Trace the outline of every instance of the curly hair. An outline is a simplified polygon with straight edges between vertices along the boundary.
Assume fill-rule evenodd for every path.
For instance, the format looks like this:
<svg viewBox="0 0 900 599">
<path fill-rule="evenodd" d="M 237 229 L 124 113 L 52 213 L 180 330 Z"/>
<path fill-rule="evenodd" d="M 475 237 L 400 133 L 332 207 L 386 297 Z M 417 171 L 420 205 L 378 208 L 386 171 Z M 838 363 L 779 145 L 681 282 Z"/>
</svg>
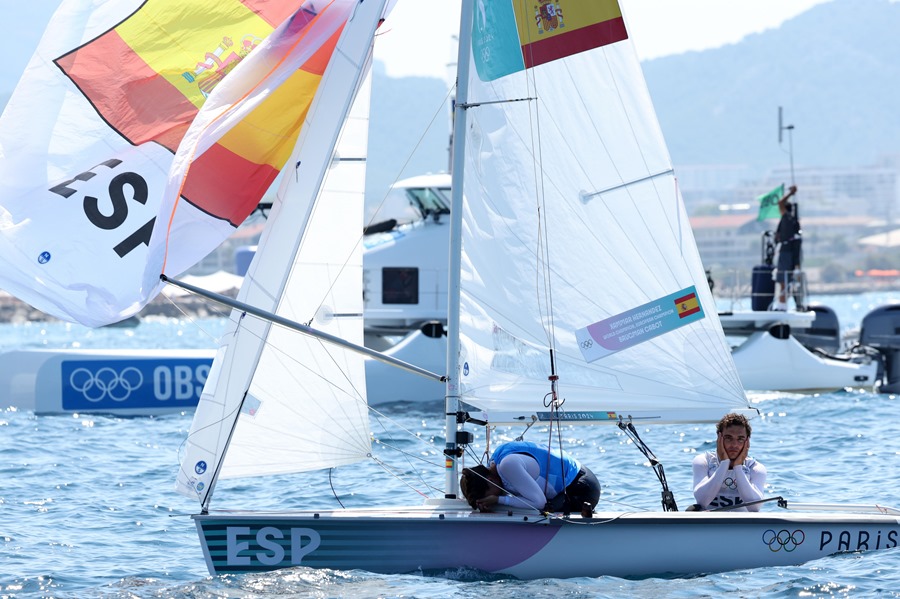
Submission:
<svg viewBox="0 0 900 599">
<path fill-rule="evenodd" d="M 490 483 L 488 479 L 490 472 L 489 468 L 482 464 L 469 468 L 463 468 L 460 480 L 460 489 L 469 504 L 473 509 L 477 509 L 476 502 L 487 495 Z"/>
<path fill-rule="evenodd" d="M 726 415 L 717 423 L 716 428 L 717 433 L 722 433 L 727 427 L 734 426 L 743 426 L 746 431 L 747 437 L 750 438 L 752 430 L 749 421 L 744 415 L 735 413 L 730 413 Z"/>
</svg>

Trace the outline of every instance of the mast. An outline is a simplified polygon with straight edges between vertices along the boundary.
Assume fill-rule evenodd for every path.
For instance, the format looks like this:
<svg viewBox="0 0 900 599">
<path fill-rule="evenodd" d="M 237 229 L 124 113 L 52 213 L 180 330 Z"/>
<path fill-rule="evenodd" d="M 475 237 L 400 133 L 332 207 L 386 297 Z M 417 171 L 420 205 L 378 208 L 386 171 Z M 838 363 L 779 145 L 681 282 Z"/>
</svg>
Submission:
<svg viewBox="0 0 900 599">
<path fill-rule="evenodd" d="M 458 455 L 457 435 L 458 427 L 457 416 L 460 401 L 459 370 L 459 353 L 461 265 L 461 239 L 463 204 L 463 190 L 465 155 L 466 112 L 468 99 L 468 88 L 473 10 L 473 0 L 463 0 L 461 6 L 457 69 L 457 90 L 454 112 L 451 180 L 451 207 L 448 284 L 448 329 L 446 373 L 448 377 L 445 399 L 445 498 L 456 498 L 458 489 Z"/>
</svg>

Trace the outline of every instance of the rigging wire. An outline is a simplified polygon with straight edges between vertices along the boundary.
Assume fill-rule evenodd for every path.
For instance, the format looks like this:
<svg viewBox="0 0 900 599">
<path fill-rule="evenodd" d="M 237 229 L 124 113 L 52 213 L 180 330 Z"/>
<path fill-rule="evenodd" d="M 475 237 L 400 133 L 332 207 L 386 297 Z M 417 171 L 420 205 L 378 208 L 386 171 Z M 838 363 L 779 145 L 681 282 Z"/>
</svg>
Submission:
<svg viewBox="0 0 900 599">
<path fill-rule="evenodd" d="M 526 96 L 536 101 L 527 103 L 529 118 L 530 153 L 533 158 L 534 197 L 537 229 L 535 255 L 537 259 L 535 266 L 535 288 L 538 313 L 543 313 L 542 323 L 546 334 L 550 361 L 550 391 L 544 398 L 544 407 L 549 408 L 551 416 L 551 422 L 548 428 L 546 469 L 548 476 L 544 482 L 544 493 L 546 497 L 549 483 L 550 462 L 553 458 L 549 450 L 553 447 L 554 421 L 556 426 L 556 437 L 562 469 L 563 480 L 566 480 L 565 463 L 562 457 L 564 451 L 560 420 L 553 417 L 558 413 L 564 402 L 559 402 L 558 391 L 558 376 L 556 366 L 556 339 L 552 289 L 553 285 L 552 277 L 549 221 L 547 220 L 546 183 L 543 162 L 543 146 L 541 142 L 541 95 L 538 89 L 537 75 L 534 69 L 525 69 Z M 524 11 L 526 2 L 520 0 Z M 533 51 L 533 46 L 528 44 L 529 51 Z"/>
<path fill-rule="evenodd" d="M 167 294 L 159 294 L 164 298 L 193 325 L 202 333 L 213 342 L 219 342 L 219 336 L 211 334 L 208 330 L 199 323 L 197 315 L 191 313 L 180 303 L 175 301 L 173 297 Z M 228 314 L 223 311 L 217 303 L 204 298 L 204 306 L 215 316 L 222 318 L 227 318 Z M 197 295 L 189 291 L 188 294 L 192 296 Z"/>
<path fill-rule="evenodd" d="M 333 467 L 328 469 L 328 479 L 330 487 L 332 491 L 333 495 L 338 502 L 342 509 L 346 509 L 344 505 L 341 501 L 335 489 L 333 484 L 332 475 L 334 469 Z"/>
</svg>

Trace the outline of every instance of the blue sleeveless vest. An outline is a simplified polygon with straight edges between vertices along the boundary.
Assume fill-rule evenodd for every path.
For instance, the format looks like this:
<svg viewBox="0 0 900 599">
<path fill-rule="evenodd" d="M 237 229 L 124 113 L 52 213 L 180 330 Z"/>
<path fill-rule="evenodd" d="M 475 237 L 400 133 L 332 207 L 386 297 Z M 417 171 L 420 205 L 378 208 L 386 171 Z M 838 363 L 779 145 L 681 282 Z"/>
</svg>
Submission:
<svg viewBox="0 0 900 599">
<path fill-rule="evenodd" d="M 507 455 L 519 453 L 529 455 L 536 460 L 540 468 L 540 474 L 558 494 L 562 492 L 567 486 L 573 482 L 581 468 L 581 464 L 574 458 L 563 452 L 562 456 L 558 450 L 549 450 L 545 447 L 531 442 L 517 441 L 502 444 L 496 448 L 491 457 L 492 461 L 498 464 Z"/>
</svg>

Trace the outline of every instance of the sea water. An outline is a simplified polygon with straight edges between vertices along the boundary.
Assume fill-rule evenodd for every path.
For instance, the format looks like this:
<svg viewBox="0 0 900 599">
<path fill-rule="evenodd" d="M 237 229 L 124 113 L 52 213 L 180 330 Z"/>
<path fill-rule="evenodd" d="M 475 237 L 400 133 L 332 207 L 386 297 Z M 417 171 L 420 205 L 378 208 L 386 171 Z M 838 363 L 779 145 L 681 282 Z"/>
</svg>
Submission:
<svg viewBox="0 0 900 599">
<path fill-rule="evenodd" d="M 191 422 L 191 413 L 151 418 L 121 418 L 87 415 L 39 416 L 19 411 L 0 412 L 0 597 L 526 597 L 716 597 L 728 592 L 747 597 L 900 596 L 900 550 L 834 556 L 798 566 L 752 569 L 689 578 L 626 580 L 613 577 L 519 581 L 461 569 L 433 574 L 384 575 L 299 568 L 262 574 L 208 576 L 191 514 L 198 506 L 173 491 L 179 454 Z M 754 424 L 750 453 L 768 468 L 767 496 L 782 496 L 794 502 L 871 503 L 900 507 L 900 399 L 891 395 L 845 391 L 814 395 L 767 393 L 751 397 L 763 415 Z M 442 405 L 391 405 L 372 416 L 373 455 L 395 468 L 423 473 L 420 479 L 407 477 L 414 491 L 380 467 L 375 460 L 326 472 L 220 483 L 212 507 L 245 509 L 281 507 L 386 505 L 421 501 L 421 494 L 435 494 L 441 483 Z M 90 329 L 59 323 L 0 325 L 0 350 L 16 347 L 213 347 L 224 326 L 221 319 L 146 320 L 134 329 Z M 647 460 L 616 427 L 567 427 L 563 429 L 564 445 L 595 471 L 604 487 L 599 510 L 661 510 L 660 486 Z M 640 428 L 641 436 L 664 465 L 668 482 L 681 509 L 692 503 L 690 462 L 696 453 L 715 449 L 713 425 L 674 425 Z M 836 310 L 844 327 L 856 327 L 868 311 L 891 300 L 889 293 L 818 298 Z M 721 552 L 729 552 L 729 530 L 720 531 Z M 519 429 L 502 429 L 500 435 L 517 436 Z M 682 551 L 693 551 L 688 538 Z"/>
</svg>

